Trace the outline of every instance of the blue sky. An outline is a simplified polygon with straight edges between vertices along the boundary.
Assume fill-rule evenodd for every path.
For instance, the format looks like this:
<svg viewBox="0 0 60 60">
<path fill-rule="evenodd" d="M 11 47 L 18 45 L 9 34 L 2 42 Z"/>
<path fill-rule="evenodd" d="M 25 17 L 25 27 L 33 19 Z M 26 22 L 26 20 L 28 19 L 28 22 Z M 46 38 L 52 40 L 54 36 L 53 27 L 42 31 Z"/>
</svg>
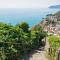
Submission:
<svg viewBox="0 0 60 60">
<path fill-rule="evenodd" d="M 60 4 L 60 0 L 0 0 L 0 8 L 46 8 L 51 5 L 56 5 Z"/>
</svg>

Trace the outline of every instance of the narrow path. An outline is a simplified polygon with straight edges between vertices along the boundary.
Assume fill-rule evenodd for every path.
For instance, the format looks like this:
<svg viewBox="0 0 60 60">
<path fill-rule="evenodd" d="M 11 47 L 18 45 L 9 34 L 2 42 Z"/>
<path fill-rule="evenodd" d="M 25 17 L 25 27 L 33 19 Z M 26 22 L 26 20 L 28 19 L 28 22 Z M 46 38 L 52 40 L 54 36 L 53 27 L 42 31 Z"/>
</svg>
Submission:
<svg viewBox="0 0 60 60">
<path fill-rule="evenodd" d="M 44 47 L 40 48 L 37 50 L 36 51 L 34 54 L 33 53 L 29 60 L 47 60 L 46 56 L 45 56 L 47 49 L 48 51 L 49 45 L 48 38 L 46 38 L 46 44 L 44 49 Z"/>
<path fill-rule="evenodd" d="M 47 60 L 45 56 L 45 51 L 43 51 L 37 50 L 32 56 L 32 58 L 31 56 L 29 60 Z"/>
<path fill-rule="evenodd" d="M 46 51 L 48 51 L 49 45 L 48 38 L 46 38 L 46 43 L 45 47 L 41 47 L 38 49 L 34 51 L 30 52 L 30 54 L 26 55 L 24 59 L 21 60 L 48 60 L 46 57 Z M 44 38 L 44 40 L 45 40 L 45 39 Z"/>
</svg>

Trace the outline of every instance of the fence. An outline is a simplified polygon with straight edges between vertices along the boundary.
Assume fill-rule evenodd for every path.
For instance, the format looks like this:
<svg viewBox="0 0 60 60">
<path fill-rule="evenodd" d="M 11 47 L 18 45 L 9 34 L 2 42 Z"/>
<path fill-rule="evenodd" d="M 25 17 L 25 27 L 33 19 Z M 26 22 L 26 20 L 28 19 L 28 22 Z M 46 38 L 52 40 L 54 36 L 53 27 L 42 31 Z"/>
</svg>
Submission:
<svg viewBox="0 0 60 60">
<path fill-rule="evenodd" d="M 48 52 L 48 58 L 51 60 L 60 60 L 60 49 L 58 47 L 58 49 L 51 47 L 49 47 Z"/>
<path fill-rule="evenodd" d="M 7 54 L 7 55 L 11 53 L 7 52 L 9 53 L 5 53 L 5 49 L 6 50 L 8 49 L 4 48 L 5 44 L 12 44 L 17 45 L 18 48 L 18 45 L 22 44 L 20 43 L 9 42 L 0 42 L 0 60 L 5 60 L 5 56 L 6 58 L 5 54 Z M 21 59 L 17 57 L 17 54 L 20 52 L 16 53 L 14 56 L 12 52 L 10 56 L 11 58 L 11 56 L 13 57 L 9 60 L 19 60 Z M 4 47 L 1 47 L 1 43 L 3 46 Z"/>
</svg>

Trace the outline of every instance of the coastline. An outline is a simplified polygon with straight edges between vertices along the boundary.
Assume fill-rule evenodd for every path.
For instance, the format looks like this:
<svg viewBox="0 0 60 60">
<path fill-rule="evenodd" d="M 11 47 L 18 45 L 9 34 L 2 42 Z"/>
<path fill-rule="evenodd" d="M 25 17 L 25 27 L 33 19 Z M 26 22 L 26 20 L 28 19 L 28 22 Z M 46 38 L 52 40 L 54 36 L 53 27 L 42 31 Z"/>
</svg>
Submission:
<svg viewBox="0 0 60 60">
<path fill-rule="evenodd" d="M 5 10 L 5 11 L 4 10 L 0 11 L 0 22 L 3 22 L 8 24 L 15 25 L 22 22 L 27 22 L 29 24 L 30 27 L 34 26 L 34 25 L 38 24 L 40 22 L 43 20 L 43 18 L 46 18 L 46 16 L 47 14 L 54 13 L 60 10 L 60 9 L 57 9 L 57 10 L 55 9 L 53 10 L 53 9 L 44 9 L 44 10 L 43 9 L 33 9 L 33 10 L 31 9 L 29 10 L 29 9 L 25 10 L 24 9 L 19 10 L 18 9 L 14 11 L 14 10 L 12 11 L 12 9 L 9 10 Z M 11 10 L 11 11 L 10 10 Z M 22 11 L 21 11 L 22 10 Z"/>
</svg>

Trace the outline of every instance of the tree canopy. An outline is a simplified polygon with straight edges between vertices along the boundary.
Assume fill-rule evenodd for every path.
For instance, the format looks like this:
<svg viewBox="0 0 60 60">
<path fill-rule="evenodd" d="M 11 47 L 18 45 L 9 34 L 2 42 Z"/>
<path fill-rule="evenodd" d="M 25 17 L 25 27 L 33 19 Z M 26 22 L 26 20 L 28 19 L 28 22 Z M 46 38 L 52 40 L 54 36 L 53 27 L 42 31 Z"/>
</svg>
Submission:
<svg viewBox="0 0 60 60">
<path fill-rule="evenodd" d="M 9 25 L 4 23 L 0 23 L 0 47 L 1 51 L 0 54 L 0 58 L 3 60 L 17 60 L 17 58 L 21 58 L 20 57 L 34 48 L 34 49 L 39 46 L 41 41 L 46 35 L 46 34 L 41 26 L 36 27 L 36 29 L 34 30 L 29 30 L 29 25 L 25 22 L 23 22 L 23 23 L 15 25 L 16 26 Z M 3 52 L 3 53 L 2 54 L 2 52 Z"/>
</svg>

